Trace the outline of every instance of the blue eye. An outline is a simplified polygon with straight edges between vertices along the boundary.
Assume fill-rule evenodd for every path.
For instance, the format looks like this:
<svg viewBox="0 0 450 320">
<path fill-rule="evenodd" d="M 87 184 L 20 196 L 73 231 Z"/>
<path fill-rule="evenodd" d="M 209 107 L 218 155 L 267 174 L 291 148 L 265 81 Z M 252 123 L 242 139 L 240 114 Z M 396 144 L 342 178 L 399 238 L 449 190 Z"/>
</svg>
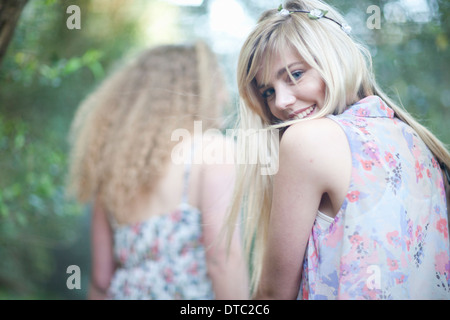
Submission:
<svg viewBox="0 0 450 320">
<path fill-rule="evenodd" d="M 293 78 L 294 79 L 296 80 L 300 79 L 303 74 L 303 72 L 301 71 L 295 71 L 291 73 L 291 74 Z"/>
</svg>

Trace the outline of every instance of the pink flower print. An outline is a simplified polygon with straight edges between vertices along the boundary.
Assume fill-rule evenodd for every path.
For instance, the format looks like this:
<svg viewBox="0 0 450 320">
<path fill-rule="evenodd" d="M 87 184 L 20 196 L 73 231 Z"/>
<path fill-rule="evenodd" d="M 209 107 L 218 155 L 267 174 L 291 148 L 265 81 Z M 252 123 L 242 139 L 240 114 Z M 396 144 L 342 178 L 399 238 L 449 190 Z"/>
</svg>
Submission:
<svg viewBox="0 0 450 320">
<path fill-rule="evenodd" d="M 353 282 L 356 280 L 355 279 L 359 278 L 359 274 L 361 271 L 360 262 L 352 257 L 346 256 L 348 257 L 342 257 L 340 268 L 339 277 L 339 282 L 342 283 L 346 283 Z"/>
<path fill-rule="evenodd" d="M 364 144 L 364 153 L 368 155 L 371 159 L 373 159 L 377 161 L 379 160 L 379 152 L 378 148 L 376 144 L 372 142 L 368 142 Z"/>
<path fill-rule="evenodd" d="M 193 262 L 191 266 L 189 267 L 188 272 L 189 273 L 193 275 L 197 275 L 198 273 L 198 266 L 197 262 Z"/>
<path fill-rule="evenodd" d="M 437 221 L 436 226 L 437 230 L 444 235 L 444 238 L 447 239 L 448 237 L 448 229 L 447 224 L 448 226 L 447 220 L 443 218 L 441 218 L 441 219 Z"/>
<path fill-rule="evenodd" d="M 436 267 L 436 271 L 442 274 L 446 274 L 445 273 L 449 274 L 450 272 L 450 259 L 447 253 L 448 252 L 443 251 L 441 252 L 435 256 L 435 261 L 436 261 L 435 265 Z"/>
<path fill-rule="evenodd" d="M 394 246 L 397 246 L 399 243 L 398 231 L 396 230 L 388 233 L 387 232 L 386 238 L 387 236 L 388 243 Z"/>
<path fill-rule="evenodd" d="M 385 159 L 387 163 L 388 163 L 390 168 L 392 168 L 396 167 L 396 161 L 392 154 L 389 152 L 385 152 Z"/>
<path fill-rule="evenodd" d="M 426 171 L 428 179 L 429 177 L 430 179 L 432 175 L 430 170 L 428 168 Z"/>
<path fill-rule="evenodd" d="M 139 234 L 141 229 L 141 225 L 140 223 L 136 223 L 136 224 L 132 226 L 132 232 L 135 234 Z"/>
<path fill-rule="evenodd" d="M 181 210 L 177 209 L 178 210 L 174 211 L 171 217 L 171 220 L 175 222 L 177 222 L 181 220 L 181 215 L 182 217 Z"/>
<path fill-rule="evenodd" d="M 366 128 L 367 127 L 359 127 L 359 129 L 363 134 L 368 135 L 369 133 Z"/>
<path fill-rule="evenodd" d="M 370 110 L 367 108 L 362 108 L 362 107 L 357 110 L 357 116 L 363 117 L 367 117 L 370 116 Z"/>
<path fill-rule="evenodd" d="M 357 247 L 363 240 L 363 239 L 356 231 L 353 235 L 349 236 L 350 243 L 351 243 L 353 248 Z"/>
<path fill-rule="evenodd" d="M 401 255 L 400 260 L 401 260 L 401 264 L 402 268 L 406 268 L 407 267 L 409 263 L 407 262 L 411 260 L 410 257 L 410 255 L 406 255 L 406 254 L 404 251 Z"/>
<path fill-rule="evenodd" d="M 403 274 L 397 278 L 395 278 L 396 284 L 399 284 L 404 283 L 405 279 L 405 275 Z"/>
<path fill-rule="evenodd" d="M 437 188 L 440 190 L 441 195 L 445 197 L 446 191 L 445 192 L 444 180 L 442 179 L 438 179 L 438 181 L 436 181 Z"/>
<path fill-rule="evenodd" d="M 380 299 L 379 294 L 380 296 L 380 291 L 375 285 L 375 281 L 373 280 L 371 281 L 366 283 L 362 289 L 362 297 L 363 299 L 374 300 Z M 348 298 L 351 299 L 351 297 Z M 369 286 L 370 284 L 370 288 Z"/>
<path fill-rule="evenodd" d="M 410 239 L 406 239 L 408 240 L 405 240 L 405 244 L 406 244 L 407 251 L 410 251 L 411 246 L 412 242 Z"/>
<path fill-rule="evenodd" d="M 126 249 L 121 249 L 119 255 L 119 260 L 121 263 L 125 263 L 127 259 L 128 256 L 127 251 Z"/>
<path fill-rule="evenodd" d="M 387 110 L 386 108 L 387 114 L 389 118 L 393 118 L 394 116 L 394 112 L 391 108 L 387 108 Z"/>
<path fill-rule="evenodd" d="M 372 169 L 373 162 L 371 161 L 365 160 L 361 160 L 362 167 L 367 171 L 373 170 Z"/>
<path fill-rule="evenodd" d="M 340 277 L 345 279 L 347 277 L 351 274 L 351 266 L 348 264 L 341 264 Z"/>
<path fill-rule="evenodd" d="M 394 271 L 394 270 L 398 269 L 398 264 L 397 260 L 393 259 L 387 258 L 387 263 L 389 267 L 390 271 Z"/>
<path fill-rule="evenodd" d="M 389 152 L 385 152 L 385 159 L 387 163 L 388 161 L 388 163 L 392 161 L 393 159 L 393 157 L 391 153 Z"/>
<path fill-rule="evenodd" d="M 324 238 L 324 244 L 329 247 L 334 249 L 337 245 L 341 243 L 342 238 L 344 230 L 344 228 L 343 224 L 339 222 L 338 218 L 337 218 L 329 230 L 329 234 Z"/>
<path fill-rule="evenodd" d="M 347 198 L 350 202 L 354 202 L 358 201 L 360 192 L 358 191 L 353 191 L 349 193 L 348 193 L 346 197 L 347 197 Z"/>
<path fill-rule="evenodd" d="M 170 283 L 173 282 L 173 270 L 171 268 L 167 267 L 164 270 L 164 277 L 166 281 L 166 282 Z"/>
<path fill-rule="evenodd" d="M 182 249 L 181 250 L 180 255 L 182 256 L 186 256 L 189 252 L 190 248 L 189 245 L 184 245 Z"/>
<path fill-rule="evenodd" d="M 309 300 L 309 294 L 308 290 L 306 286 L 307 281 L 304 281 L 303 288 L 302 292 L 303 292 L 302 300 Z"/>
<path fill-rule="evenodd" d="M 124 287 L 124 295 L 129 297 L 131 294 L 131 290 L 128 282 L 125 282 Z"/>
<path fill-rule="evenodd" d="M 154 257 L 158 255 L 159 253 L 159 241 L 157 238 L 151 248 L 151 252 Z"/>
<path fill-rule="evenodd" d="M 432 161 L 432 163 L 434 168 L 438 168 L 439 165 L 435 158 L 433 156 Z"/>
<path fill-rule="evenodd" d="M 423 178 L 422 169 L 422 168 L 418 161 L 416 159 L 415 168 L 417 181 L 418 181 Z"/>
<path fill-rule="evenodd" d="M 411 150 L 415 159 L 419 159 L 421 155 L 421 151 L 419 147 L 418 146 L 418 141 L 415 136 L 414 134 L 413 136 L 413 145 Z"/>
<path fill-rule="evenodd" d="M 422 233 L 422 228 L 419 224 L 419 226 L 417 226 L 415 234 L 416 238 L 420 238 L 419 237 Z"/>
<path fill-rule="evenodd" d="M 317 251 L 314 250 L 309 256 L 308 258 L 310 262 L 310 263 L 314 269 L 318 267 L 318 255 Z"/>
<path fill-rule="evenodd" d="M 386 112 L 389 118 L 394 118 L 394 111 L 389 107 L 382 101 L 380 101 L 380 109 L 382 110 L 386 110 Z"/>
<path fill-rule="evenodd" d="M 440 214 L 441 211 L 439 206 L 437 205 L 435 205 L 434 210 L 435 213 Z"/>
</svg>

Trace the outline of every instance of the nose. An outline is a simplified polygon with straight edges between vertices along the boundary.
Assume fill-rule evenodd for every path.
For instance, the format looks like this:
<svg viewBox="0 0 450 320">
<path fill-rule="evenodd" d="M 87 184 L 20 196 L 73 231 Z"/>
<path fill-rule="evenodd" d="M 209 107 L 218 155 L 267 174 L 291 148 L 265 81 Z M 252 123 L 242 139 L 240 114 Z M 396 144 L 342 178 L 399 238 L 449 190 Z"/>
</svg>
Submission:
<svg viewBox="0 0 450 320">
<path fill-rule="evenodd" d="M 276 89 L 276 92 L 275 107 L 279 110 L 283 111 L 284 110 L 291 105 L 295 103 L 296 99 L 294 95 L 290 89 L 287 86 L 281 85 Z"/>
</svg>

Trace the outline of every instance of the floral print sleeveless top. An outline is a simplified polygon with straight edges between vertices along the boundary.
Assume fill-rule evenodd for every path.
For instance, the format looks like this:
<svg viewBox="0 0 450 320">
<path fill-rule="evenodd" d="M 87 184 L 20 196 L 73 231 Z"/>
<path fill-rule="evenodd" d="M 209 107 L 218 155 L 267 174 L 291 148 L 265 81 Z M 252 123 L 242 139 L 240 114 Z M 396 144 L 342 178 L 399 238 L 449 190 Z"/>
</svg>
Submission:
<svg viewBox="0 0 450 320">
<path fill-rule="evenodd" d="M 352 172 L 350 186 L 342 207 L 332 222 L 325 226 L 316 219 L 310 236 L 304 261 L 299 299 L 450 299 L 450 272 L 448 219 L 443 179 L 440 167 L 435 158 L 413 129 L 394 116 L 394 112 L 378 96 L 369 96 L 348 108 L 342 115 L 328 117 L 337 122 L 346 133 L 352 154 Z"/>
<path fill-rule="evenodd" d="M 175 299 L 190 300 L 200 299 L 205 300 L 214 298 L 214 294 L 211 281 L 207 273 L 205 249 L 202 239 L 202 223 L 201 212 L 187 203 L 187 189 L 189 178 L 190 166 L 186 165 L 183 200 L 178 209 L 170 213 L 152 217 L 142 222 L 131 225 L 119 226 L 113 223 L 114 239 L 114 255 L 118 266 L 112 279 L 108 293 L 109 299 L 134 299 L 171 300 Z"/>
</svg>

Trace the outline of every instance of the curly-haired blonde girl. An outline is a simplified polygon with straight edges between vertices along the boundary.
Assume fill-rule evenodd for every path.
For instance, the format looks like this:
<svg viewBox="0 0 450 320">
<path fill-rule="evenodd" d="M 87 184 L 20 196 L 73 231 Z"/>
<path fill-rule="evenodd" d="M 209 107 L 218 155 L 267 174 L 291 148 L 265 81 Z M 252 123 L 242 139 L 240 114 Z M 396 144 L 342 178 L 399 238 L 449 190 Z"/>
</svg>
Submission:
<svg viewBox="0 0 450 320">
<path fill-rule="evenodd" d="M 227 91 L 220 66 L 215 56 L 205 43 L 199 42 L 194 45 L 164 45 L 146 50 L 111 75 L 80 106 L 73 121 L 70 138 L 72 145 L 68 189 L 80 202 L 93 204 L 92 227 L 92 248 L 93 266 L 90 297 L 120 299 L 175 299 L 246 298 L 246 275 L 237 238 L 228 260 L 222 244 L 217 238 L 230 197 L 234 175 L 232 164 L 174 163 L 170 157 L 177 141 L 172 141 L 172 133 L 181 128 L 192 134 L 192 139 L 184 139 L 180 143 L 195 153 L 195 143 L 204 137 L 194 137 L 194 121 L 200 121 L 204 131 L 221 126 L 223 109 L 227 99 Z M 230 142 L 218 135 L 208 143 L 224 145 Z"/>
</svg>

